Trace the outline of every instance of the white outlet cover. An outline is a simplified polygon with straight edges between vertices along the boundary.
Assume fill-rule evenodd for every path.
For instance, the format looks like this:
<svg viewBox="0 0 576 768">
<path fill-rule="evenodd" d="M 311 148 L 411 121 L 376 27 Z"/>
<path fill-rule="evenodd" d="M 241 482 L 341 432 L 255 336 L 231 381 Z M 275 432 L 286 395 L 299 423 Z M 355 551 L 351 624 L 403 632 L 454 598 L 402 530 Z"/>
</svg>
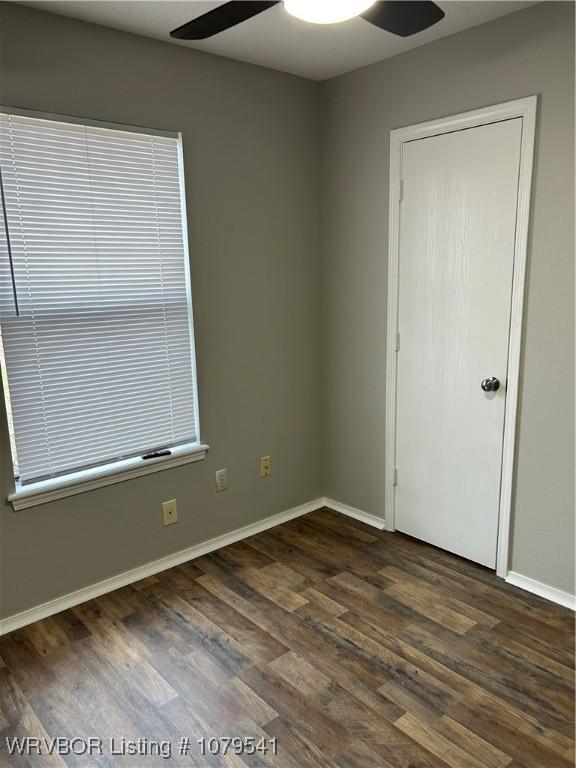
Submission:
<svg viewBox="0 0 576 768">
<path fill-rule="evenodd" d="M 163 521 L 164 525 L 169 525 L 178 522 L 177 502 L 176 498 L 168 501 L 163 502 L 161 506 L 163 515 Z"/>
<path fill-rule="evenodd" d="M 227 490 L 227 469 L 222 469 L 217 471 L 216 471 L 215 475 L 216 487 L 217 492 Z"/>
</svg>

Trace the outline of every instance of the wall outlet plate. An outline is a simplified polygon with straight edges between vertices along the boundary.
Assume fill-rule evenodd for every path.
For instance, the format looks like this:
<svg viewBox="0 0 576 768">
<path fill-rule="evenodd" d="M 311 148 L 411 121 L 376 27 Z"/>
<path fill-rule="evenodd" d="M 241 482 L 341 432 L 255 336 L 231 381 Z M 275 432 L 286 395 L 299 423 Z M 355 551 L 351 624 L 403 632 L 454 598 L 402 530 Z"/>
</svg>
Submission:
<svg viewBox="0 0 576 768">
<path fill-rule="evenodd" d="M 165 526 L 173 524 L 177 522 L 178 520 L 177 501 L 174 499 L 162 503 L 161 505 L 163 517 L 163 523 Z"/>
<path fill-rule="evenodd" d="M 216 471 L 215 475 L 216 491 L 219 492 L 227 490 L 228 487 L 227 482 L 227 469 L 221 469 Z"/>
<path fill-rule="evenodd" d="M 264 456 L 260 458 L 260 477 L 267 477 L 271 475 L 271 456 Z"/>
</svg>

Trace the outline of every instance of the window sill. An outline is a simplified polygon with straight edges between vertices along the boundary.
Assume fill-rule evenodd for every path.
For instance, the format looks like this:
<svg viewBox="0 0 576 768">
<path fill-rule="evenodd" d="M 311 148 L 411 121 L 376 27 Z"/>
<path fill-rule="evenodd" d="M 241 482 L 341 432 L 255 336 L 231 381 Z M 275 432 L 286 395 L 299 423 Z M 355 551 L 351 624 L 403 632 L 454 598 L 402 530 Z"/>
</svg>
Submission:
<svg viewBox="0 0 576 768">
<path fill-rule="evenodd" d="M 138 457 L 121 461 L 24 486 L 17 486 L 15 492 L 9 495 L 8 499 L 15 511 L 42 504 L 58 499 L 163 470 L 204 459 L 210 446 L 197 444 L 188 444 L 171 449 L 171 456 L 145 460 Z"/>
</svg>

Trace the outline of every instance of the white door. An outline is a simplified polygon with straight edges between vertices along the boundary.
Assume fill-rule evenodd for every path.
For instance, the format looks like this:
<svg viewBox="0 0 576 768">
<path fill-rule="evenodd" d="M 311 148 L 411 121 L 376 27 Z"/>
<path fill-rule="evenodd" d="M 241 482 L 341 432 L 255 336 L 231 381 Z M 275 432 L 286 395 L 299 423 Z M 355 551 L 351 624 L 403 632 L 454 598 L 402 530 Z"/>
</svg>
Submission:
<svg viewBox="0 0 576 768">
<path fill-rule="evenodd" d="M 512 284 L 522 122 L 521 117 L 404 143 L 402 153 L 403 199 L 400 212 L 399 308 L 400 349 L 398 353 L 396 463 L 398 471 L 396 494 L 396 529 L 492 568 L 496 559 Z M 497 391 L 484 391 L 480 383 L 494 376 L 500 383 Z"/>
</svg>

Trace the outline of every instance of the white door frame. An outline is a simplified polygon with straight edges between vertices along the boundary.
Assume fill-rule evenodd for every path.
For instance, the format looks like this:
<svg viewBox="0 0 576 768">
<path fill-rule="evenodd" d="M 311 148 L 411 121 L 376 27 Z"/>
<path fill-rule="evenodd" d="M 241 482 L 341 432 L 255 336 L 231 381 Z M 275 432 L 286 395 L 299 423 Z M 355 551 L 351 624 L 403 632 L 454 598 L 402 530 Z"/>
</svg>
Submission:
<svg viewBox="0 0 576 768">
<path fill-rule="evenodd" d="M 496 567 L 497 575 L 504 578 L 508 575 L 509 547 L 520 362 L 531 188 L 537 99 L 536 95 L 391 131 L 390 138 L 389 240 L 386 396 L 385 515 L 387 530 L 395 530 L 396 430 L 398 328 L 398 309 L 399 241 L 402 189 L 401 171 L 402 149 L 405 142 L 515 118 L 522 118 L 522 126 L 511 310 L 506 391 Z"/>
</svg>

